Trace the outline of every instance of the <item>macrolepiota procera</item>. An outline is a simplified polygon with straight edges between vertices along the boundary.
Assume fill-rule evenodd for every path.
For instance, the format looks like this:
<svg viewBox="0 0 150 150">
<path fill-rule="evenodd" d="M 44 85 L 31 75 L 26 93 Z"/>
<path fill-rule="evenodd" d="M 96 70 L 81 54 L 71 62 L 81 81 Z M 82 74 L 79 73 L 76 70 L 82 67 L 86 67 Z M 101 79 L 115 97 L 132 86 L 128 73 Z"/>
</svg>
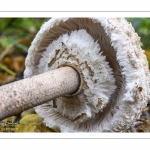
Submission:
<svg viewBox="0 0 150 150">
<path fill-rule="evenodd" d="M 150 98 L 149 96 L 150 92 L 149 86 L 150 82 L 148 63 L 146 56 L 141 48 L 140 38 L 134 30 L 131 24 L 127 22 L 124 18 L 52 18 L 42 26 L 32 43 L 29 49 L 25 64 L 26 68 L 24 72 L 24 76 L 26 79 L 0 87 L 0 119 L 19 113 L 34 106 L 37 114 L 43 118 L 47 126 L 54 129 L 58 129 L 62 132 L 128 132 L 135 124 L 137 119 L 139 119 L 142 112 Z"/>
</svg>

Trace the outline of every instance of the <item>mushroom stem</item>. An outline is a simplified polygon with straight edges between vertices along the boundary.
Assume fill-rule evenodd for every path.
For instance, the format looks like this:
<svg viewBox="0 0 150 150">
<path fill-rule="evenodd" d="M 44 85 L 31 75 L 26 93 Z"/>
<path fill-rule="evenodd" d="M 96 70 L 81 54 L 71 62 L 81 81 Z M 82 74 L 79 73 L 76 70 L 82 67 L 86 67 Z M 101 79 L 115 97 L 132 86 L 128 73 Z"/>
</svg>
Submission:
<svg viewBox="0 0 150 150">
<path fill-rule="evenodd" d="M 66 66 L 55 70 L 51 71 L 38 75 L 28 78 L 6 85 L 0 87 L 0 120 L 4 119 L 4 118 L 19 114 L 23 111 L 36 106 L 42 104 L 51 100 L 58 97 L 72 94 L 78 90 L 80 83 L 80 79 L 79 75 L 76 70 L 71 67 Z"/>
</svg>

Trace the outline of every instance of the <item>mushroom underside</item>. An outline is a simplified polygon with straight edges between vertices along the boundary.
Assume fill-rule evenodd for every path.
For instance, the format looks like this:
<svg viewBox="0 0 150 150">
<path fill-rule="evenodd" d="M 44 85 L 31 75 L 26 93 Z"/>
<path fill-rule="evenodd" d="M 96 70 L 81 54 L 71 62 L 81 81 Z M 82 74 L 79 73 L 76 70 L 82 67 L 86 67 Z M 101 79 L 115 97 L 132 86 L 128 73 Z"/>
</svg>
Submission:
<svg viewBox="0 0 150 150">
<path fill-rule="evenodd" d="M 115 18 L 81 18 L 57 19 L 52 19 L 43 25 L 32 44 L 29 50 L 29 54 L 32 53 L 32 57 L 28 55 L 26 63 L 25 77 L 31 76 L 67 65 L 71 66 L 77 70 L 82 80 L 80 88 L 75 94 L 58 98 L 35 108 L 36 112 L 43 118 L 47 126 L 54 128 L 59 128 L 63 132 L 87 132 L 118 131 L 127 132 L 135 124 L 135 120 L 139 118 L 141 111 L 146 105 L 149 98 L 149 94 L 146 89 L 149 89 L 149 75 L 147 61 L 143 51 L 140 46 L 140 40 L 131 25 L 122 18 L 117 19 Z"/>
</svg>

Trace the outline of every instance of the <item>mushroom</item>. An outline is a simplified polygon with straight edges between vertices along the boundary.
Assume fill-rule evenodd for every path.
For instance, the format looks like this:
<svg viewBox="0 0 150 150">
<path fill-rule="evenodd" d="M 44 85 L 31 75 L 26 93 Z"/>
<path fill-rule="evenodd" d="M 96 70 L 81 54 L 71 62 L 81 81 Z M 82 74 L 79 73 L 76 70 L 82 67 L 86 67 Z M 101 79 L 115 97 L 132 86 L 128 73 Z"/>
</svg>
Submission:
<svg viewBox="0 0 150 150">
<path fill-rule="evenodd" d="M 124 18 L 52 18 L 42 26 L 32 43 L 29 49 L 25 64 L 26 68 L 24 72 L 25 82 L 30 81 L 29 77 L 38 79 L 40 77 L 40 84 L 37 86 L 34 82 L 32 90 L 37 91 L 29 94 L 33 94 L 32 99 L 28 94 L 29 90 L 19 97 L 30 97 L 29 100 L 33 101 L 33 99 L 40 102 L 38 104 L 34 102 L 25 102 L 22 106 L 26 109 L 32 106 L 36 106 L 35 110 L 38 115 L 43 118 L 47 126 L 54 129 L 58 129 L 62 132 L 129 132 L 130 128 L 134 126 L 137 119 L 139 119 L 143 109 L 145 108 L 149 99 L 149 89 L 150 79 L 147 60 L 143 50 L 141 48 L 140 38 L 134 30 L 131 24 L 127 22 Z M 66 69 L 64 68 L 71 69 L 59 74 L 61 76 L 57 77 L 62 81 L 54 81 L 51 75 L 44 81 L 45 76 L 41 74 L 45 72 L 49 75 L 53 70 L 57 71 Z M 20 108 L 21 102 L 16 106 L 8 106 L 16 108 L 16 107 Z M 60 87 L 65 84 L 67 84 L 62 89 Z M 53 80 L 53 81 L 49 85 L 49 80 Z M 27 107 L 25 107 L 25 103 L 29 103 Z M 0 90 L 7 91 L 3 90 L 4 86 L 0 88 Z M 53 91 L 54 87 L 54 85 L 57 92 Z M 29 87 L 32 88 L 32 82 Z M 28 84 L 26 84 L 26 88 L 28 88 Z M 52 86 L 51 90 L 48 89 Z M 62 91 L 66 89 L 64 93 Z"/>
</svg>

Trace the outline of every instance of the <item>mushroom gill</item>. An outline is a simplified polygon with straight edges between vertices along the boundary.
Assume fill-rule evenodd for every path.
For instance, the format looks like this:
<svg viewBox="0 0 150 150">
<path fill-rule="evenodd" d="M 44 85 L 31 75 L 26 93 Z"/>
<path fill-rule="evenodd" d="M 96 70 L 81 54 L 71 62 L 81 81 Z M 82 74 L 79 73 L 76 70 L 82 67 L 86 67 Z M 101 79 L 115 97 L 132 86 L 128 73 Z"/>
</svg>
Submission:
<svg viewBox="0 0 150 150">
<path fill-rule="evenodd" d="M 141 113 L 141 111 L 146 105 L 149 99 L 149 77 L 148 64 L 144 53 L 141 47 L 140 39 L 133 29 L 132 25 L 123 18 L 53 18 L 46 22 L 36 36 L 29 50 L 26 62 L 26 68 L 24 74 L 25 77 L 29 77 L 38 74 L 64 66 L 70 66 L 77 70 L 80 75 L 81 83 L 79 90 L 72 94 L 57 98 L 45 104 L 35 107 L 36 112 L 42 117 L 44 118 L 46 125 L 52 128 L 58 127 L 61 132 L 102 132 L 106 131 L 109 132 L 118 131 L 127 132 L 135 123 L 136 119 L 138 119 Z"/>
</svg>

